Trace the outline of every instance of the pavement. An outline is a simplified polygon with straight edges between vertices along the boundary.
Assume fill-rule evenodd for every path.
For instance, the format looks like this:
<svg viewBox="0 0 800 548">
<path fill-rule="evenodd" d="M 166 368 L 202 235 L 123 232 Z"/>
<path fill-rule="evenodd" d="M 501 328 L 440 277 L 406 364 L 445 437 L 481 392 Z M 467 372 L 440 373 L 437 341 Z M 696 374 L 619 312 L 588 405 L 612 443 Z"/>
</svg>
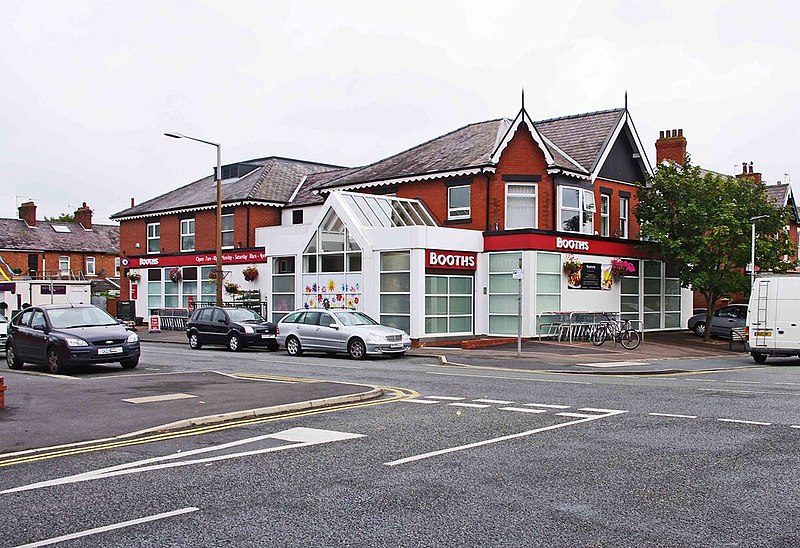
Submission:
<svg viewBox="0 0 800 548">
<path fill-rule="evenodd" d="M 90 440 L 123 438 L 242 418 L 271 415 L 365 400 L 380 397 L 383 391 L 372 386 L 263 376 L 237 376 L 215 372 L 180 373 L 167 375 L 125 374 L 86 378 L 10 372 L 6 373 L 6 407 L 0 410 L 0 461 L 11 454 L 67 444 L 84 443 Z M 646 375 L 714 371 L 713 363 L 725 363 L 725 369 L 754 367 L 741 344 L 717 340 L 707 343 L 687 332 L 649 333 L 639 348 L 631 351 L 609 342 L 598 348 L 587 342 L 523 341 L 520 357 L 515 343 L 464 351 L 458 346 L 412 348 L 407 354 L 411 357 L 430 358 L 431 362 L 456 366 L 497 368 L 536 372 L 606 375 Z M 188 345 L 184 331 L 143 332 L 139 330 L 141 342 Z"/>
</svg>

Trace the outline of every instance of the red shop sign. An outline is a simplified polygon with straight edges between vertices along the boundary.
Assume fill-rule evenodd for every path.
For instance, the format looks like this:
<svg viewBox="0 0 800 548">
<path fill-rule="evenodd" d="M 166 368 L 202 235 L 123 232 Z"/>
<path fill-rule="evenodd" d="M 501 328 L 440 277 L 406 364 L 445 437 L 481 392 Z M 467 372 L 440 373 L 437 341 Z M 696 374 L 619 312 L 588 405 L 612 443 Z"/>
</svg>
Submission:
<svg viewBox="0 0 800 548">
<path fill-rule="evenodd" d="M 184 266 L 212 266 L 216 264 L 216 255 L 212 253 L 210 254 L 174 255 L 159 255 L 125 258 L 128 262 L 126 268 L 169 267 Z M 266 262 L 267 256 L 265 251 L 256 251 L 236 250 L 234 251 L 223 251 L 222 256 L 222 260 L 223 264 L 235 264 L 258 263 Z"/>
<path fill-rule="evenodd" d="M 443 269 L 476 270 L 477 258 L 477 254 L 473 252 L 461 252 L 433 250 L 426 250 L 426 268 L 435 269 Z"/>
</svg>

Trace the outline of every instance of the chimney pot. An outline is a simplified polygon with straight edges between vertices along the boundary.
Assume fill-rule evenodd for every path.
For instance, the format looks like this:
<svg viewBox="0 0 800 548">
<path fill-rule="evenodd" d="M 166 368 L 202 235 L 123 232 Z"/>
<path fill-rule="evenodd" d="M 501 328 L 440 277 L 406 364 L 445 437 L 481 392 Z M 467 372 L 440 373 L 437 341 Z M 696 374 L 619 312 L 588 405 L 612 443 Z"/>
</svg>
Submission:
<svg viewBox="0 0 800 548">
<path fill-rule="evenodd" d="M 742 162 L 742 173 L 745 174 L 747 173 L 747 164 L 746 162 Z"/>
<path fill-rule="evenodd" d="M 659 139 L 663 139 L 665 137 L 665 133 L 664 130 L 661 130 L 659 133 Z"/>
<path fill-rule="evenodd" d="M 135 201 L 133 197 L 132 196 L 130 200 L 131 206 L 132 207 L 134 207 L 135 203 Z"/>
<path fill-rule="evenodd" d="M 682 129 L 678 129 L 678 136 L 683 136 L 683 129 L 681 128 Z"/>
<path fill-rule="evenodd" d="M 686 139 L 683 137 L 682 130 L 673 129 L 669 130 L 660 131 L 659 138 L 656 142 L 656 163 L 660 164 L 665 160 L 670 160 L 680 165 L 684 165 L 686 154 Z"/>
</svg>

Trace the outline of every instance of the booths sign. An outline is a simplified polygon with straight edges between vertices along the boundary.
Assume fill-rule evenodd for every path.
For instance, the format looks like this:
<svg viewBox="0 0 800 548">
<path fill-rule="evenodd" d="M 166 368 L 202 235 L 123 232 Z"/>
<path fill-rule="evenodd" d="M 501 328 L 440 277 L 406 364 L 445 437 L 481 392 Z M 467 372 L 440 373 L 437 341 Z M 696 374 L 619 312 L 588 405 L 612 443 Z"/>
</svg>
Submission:
<svg viewBox="0 0 800 548">
<path fill-rule="evenodd" d="M 471 252 L 456 252 L 448 251 L 426 250 L 426 268 L 441 269 L 475 270 L 477 262 L 476 258 L 478 254 Z"/>
<path fill-rule="evenodd" d="M 122 259 L 121 264 L 127 268 L 162 267 L 191 266 L 198 265 L 216 265 L 216 254 L 211 254 L 175 255 L 166 256 L 162 255 L 151 257 L 126 257 Z M 227 264 L 260 263 L 266 262 L 267 256 L 265 251 L 232 251 L 222 253 L 222 263 Z"/>
</svg>

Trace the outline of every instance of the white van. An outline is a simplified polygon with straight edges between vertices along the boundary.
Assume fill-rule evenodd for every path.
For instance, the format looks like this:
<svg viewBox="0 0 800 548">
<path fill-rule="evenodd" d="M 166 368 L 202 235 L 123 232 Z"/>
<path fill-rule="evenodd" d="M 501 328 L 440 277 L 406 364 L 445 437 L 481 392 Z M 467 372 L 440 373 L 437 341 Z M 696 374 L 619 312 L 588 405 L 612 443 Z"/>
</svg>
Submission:
<svg viewBox="0 0 800 548">
<path fill-rule="evenodd" d="M 765 363 L 768 356 L 800 356 L 800 275 L 785 274 L 781 275 L 766 275 L 757 277 L 751 292 L 746 323 L 746 331 L 750 352 L 755 362 L 761 364 Z"/>
</svg>

